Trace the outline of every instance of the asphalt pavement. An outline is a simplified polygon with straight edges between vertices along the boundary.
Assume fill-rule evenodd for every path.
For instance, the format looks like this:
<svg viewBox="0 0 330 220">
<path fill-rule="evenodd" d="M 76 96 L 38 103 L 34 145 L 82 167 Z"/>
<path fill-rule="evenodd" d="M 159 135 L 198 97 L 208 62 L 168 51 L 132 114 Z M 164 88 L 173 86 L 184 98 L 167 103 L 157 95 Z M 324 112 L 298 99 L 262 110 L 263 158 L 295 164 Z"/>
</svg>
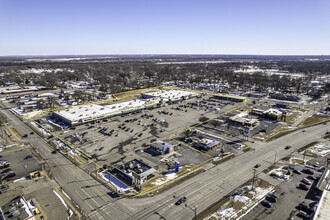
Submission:
<svg viewBox="0 0 330 220">
<path fill-rule="evenodd" d="M 159 219 L 161 215 L 165 219 L 192 219 L 195 213 L 189 208 L 183 205 L 175 206 L 174 203 L 181 197 L 187 197 L 187 204 L 192 207 L 198 204 L 197 213 L 205 209 L 224 196 L 235 189 L 248 180 L 252 178 L 254 165 L 260 163 L 262 168 L 266 168 L 275 161 L 286 156 L 295 150 L 315 140 L 319 140 L 323 136 L 326 131 L 326 125 L 319 125 L 313 127 L 307 128 L 305 132 L 297 131 L 267 143 L 258 142 L 252 143 L 248 143 L 256 150 L 247 152 L 232 159 L 209 169 L 202 173 L 158 195 L 151 197 L 138 199 L 124 198 L 114 199 L 109 196 L 109 190 L 91 177 L 79 168 L 75 166 L 60 154 L 51 154 L 51 148 L 48 143 L 38 136 L 28 137 L 29 142 L 36 147 L 45 160 L 50 166 L 56 181 L 83 210 L 92 219 Z M 28 133 L 32 130 L 13 115 L 6 111 L 13 122 L 13 126 L 17 129 L 20 134 Z M 289 151 L 283 149 L 287 145 L 293 146 Z"/>
</svg>

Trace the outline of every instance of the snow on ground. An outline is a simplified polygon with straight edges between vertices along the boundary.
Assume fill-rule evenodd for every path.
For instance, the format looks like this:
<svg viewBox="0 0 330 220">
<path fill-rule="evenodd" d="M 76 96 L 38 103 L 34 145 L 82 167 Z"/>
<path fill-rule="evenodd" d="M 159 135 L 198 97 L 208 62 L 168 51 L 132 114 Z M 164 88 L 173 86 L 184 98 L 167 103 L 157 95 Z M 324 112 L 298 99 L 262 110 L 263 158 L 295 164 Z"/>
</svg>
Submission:
<svg viewBox="0 0 330 220">
<path fill-rule="evenodd" d="M 237 218 L 237 214 L 235 210 L 231 207 L 227 208 L 222 208 L 215 213 L 210 216 L 209 215 L 209 219 L 213 217 L 213 218 L 220 219 L 224 219 L 226 218 L 231 219 L 235 219 Z"/>
<path fill-rule="evenodd" d="M 239 210 L 236 210 L 232 207 L 224 207 L 220 209 L 208 217 L 208 219 L 214 218 L 217 219 L 236 219 L 243 214 L 245 214 L 249 212 L 256 204 L 268 194 L 273 191 L 274 187 L 272 186 L 265 188 L 255 187 L 253 190 L 251 185 L 246 188 L 250 189 L 249 194 L 253 195 L 253 199 L 250 199 L 250 198 L 246 196 L 242 196 L 238 195 L 234 196 L 233 202 L 236 203 L 238 202 L 242 204 L 242 205 Z"/>
<path fill-rule="evenodd" d="M 20 198 L 20 202 L 22 205 L 21 209 L 22 208 L 25 209 L 25 210 L 28 215 L 29 216 L 25 219 L 27 219 L 33 216 L 33 214 L 29 207 L 28 206 L 28 205 L 25 200 L 24 198 Z"/>
<path fill-rule="evenodd" d="M 14 180 L 13 183 L 24 180 L 27 178 L 23 177 L 22 178 Z"/>
<path fill-rule="evenodd" d="M 164 183 L 176 177 L 178 175 L 174 172 L 169 172 L 165 174 L 164 173 L 164 177 L 157 178 L 154 182 L 151 183 L 154 185 L 159 185 Z"/>
<path fill-rule="evenodd" d="M 71 148 L 65 144 L 61 141 L 57 139 L 57 140 L 54 141 L 60 146 L 58 147 L 69 150 L 71 154 L 75 155 L 72 151 L 71 153 Z"/>
<path fill-rule="evenodd" d="M 62 192 L 67 198 L 71 200 L 71 199 L 62 189 Z"/>
<path fill-rule="evenodd" d="M 330 153 L 330 146 L 328 144 L 324 143 L 321 143 L 317 144 L 312 147 L 308 150 L 310 152 L 318 155 L 319 156 L 323 157 Z"/>
<path fill-rule="evenodd" d="M 69 220 L 73 213 L 72 211 L 65 202 L 63 198 L 56 192 L 53 190 L 54 194 L 58 197 L 64 206 L 65 206 L 69 213 L 69 216 L 66 218 Z"/>
<path fill-rule="evenodd" d="M 290 176 L 288 175 L 286 175 L 282 174 L 287 172 L 288 171 L 282 168 L 284 167 L 279 167 L 279 168 L 271 170 L 269 173 L 269 175 L 273 177 L 274 178 L 281 180 L 281 181 L 288 180 Z"/>
<path fill-rule="evenodd" d="M 248 199 L 249 201 L 249 198 L 245 196 L 236 195 L 235 197 L 234 195 L 234 202 L 237 202 L 238 201 L 243 203 L 247 201 Z"/>
<path fill-rule="evenodd" d="M 34 126 L 40 131 L 44 134 L 46 135 L 50 135 L 50 133 L 46 131 L 46 130 L 42 128 L 37 124 L 35 122 L 31 122 L 32 125 Z"/>
<path fill-rule="evenodd" d="M 25 70 L 21 70 L 19 71 L 23 74 L 28 73 L 36 73 L 34 74 L 46 73 L 46 72 L 48 73 L 55 72 L 53 73 L 65 71 L 70 72 L 74 72 L 74 70 L 70 69 L 64 69 L 60 68 L 52 69 L 47 69 L 41 68 L 35 69 L 37 68 L 30 68 L 32 69 Z"/>
<path fill-rule="evenodd" d="M 75 156 L 79 156 L 79 153 L 78 152 L 74 150 L 70 150 L 69 153 Z"/>
</svg>

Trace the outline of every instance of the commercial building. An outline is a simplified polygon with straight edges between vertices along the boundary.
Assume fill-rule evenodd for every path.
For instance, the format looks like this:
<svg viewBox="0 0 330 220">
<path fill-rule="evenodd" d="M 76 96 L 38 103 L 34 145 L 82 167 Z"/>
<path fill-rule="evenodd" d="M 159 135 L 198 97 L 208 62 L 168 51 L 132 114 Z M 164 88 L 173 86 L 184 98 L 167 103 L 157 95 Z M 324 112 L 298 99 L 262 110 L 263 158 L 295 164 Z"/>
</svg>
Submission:
<svg viewBox="0 0 330 220">
<path fill-rule="evenodd" d="M 144 99 L 148 99 L 161 100 L 165 102 L 174 102 L 178 101 L 192 98 L 198 96 L 198 94 L 197 93 L 181 90 L 159 90 L 159 91 L 147 93 L 143 93 L 141 94 Z"/>
<path fill-rule="evenodd" d="M 137 186 L 141 184 L 145 181 L 149 179 L 156 170 L 140 160 L 134 159 L 116 167 L 111 172 L 128 184 L 132 186 Z"/>
<path fill-rule="evenodd" d="M 316 184 L 316 189 L 317 195 L 321 195 L 320 201 L 317 208 L 316 212 L 315 212 L 313 220 L 323 220 L 330 219 L 330 211 L 329 213 L 330 207 L 330 171 L 328 166 L 323 173 L 317 185 Z M 330 159 L 328 159 L 328 164 L 330 164 Z"/>
<path fill-rule="evenodd" d="M 227 95 L 221 95 L 220 94 L 212 96 L 217 99 L 229 101 L 236 102 L 242 102 L 247 98 L 242 97 Z"/>
<path fill-rule="evenodd" d="M 294 101 L 296 102 L 300 100 L 301 99 L 297 96 L 287 94 L 279 93 L 273 93 L 269 95 L 269 98 L 273 99 L 282 100 L 290 101 Z"/>
<path fill-rule="evenodd" d="M 203 138 L 198 141 L 197 146 L 203 148 L 205 150 L 214 149 L 220 146 L 220 142 L 214 139 L 207 138 Z"/>
<path fill-rule="evenodd" d="M 24 197 L 22 196 L 17 196 L 8 203 L 1 207 L 2 211 L 0 215 L 0 219 L 16 219 L 29 220 L 33 220 L 37 219 L 36 215 L 41 213 L 37 207 L 36 207 L 35 203 L 31 200 L 26 201 Z M 3 218 L 1 218 L 1 214 Z"/>
<path fill-rule="evenodd" d="M 150 149 L 154 151 L 159 153 L 160 154 L 168 153 L 172 151 L 174 147 L 178 145 L 178 142 L 169 140 L 165 140 L 161 141 L 158 141 L 154 142 L 149 145 Z"/>
<path fill-rule="evenodd" d="M 254 118 L 252 118 L 244 114 L 238 114 L 236 115 L 231 117 L 227 120 L 229 124 L 233 124 L 239 126 L 246 127 L 244 126 L 255 127 L 259 124 L 259 120 Z"/>
<path fill-rule="evenodd" d="M 93 104 L 85 105 L 81 106 L 77 106 L 70 108 L 53 112 L 53 116 L 59 120 L 71 126 L 74 126 L 82 124 L 115 116 L 129 113 L 143 109 L 152 107 L 158 103 L 157 101 L 152 101 L 142 100 L 134 100 L 121 103 L 116 103 L 116 104 L 101 106 L 103 105 Z"/>
</svg>

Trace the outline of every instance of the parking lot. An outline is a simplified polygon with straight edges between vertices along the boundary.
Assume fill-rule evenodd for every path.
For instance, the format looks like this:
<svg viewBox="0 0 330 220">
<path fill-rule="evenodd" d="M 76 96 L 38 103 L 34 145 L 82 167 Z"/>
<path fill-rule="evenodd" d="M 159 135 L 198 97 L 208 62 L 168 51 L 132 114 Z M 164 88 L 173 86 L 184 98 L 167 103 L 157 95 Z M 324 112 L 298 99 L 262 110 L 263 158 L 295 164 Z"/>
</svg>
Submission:
<svg viewBox="0 0 330 220">
<path fill-rule="evenodd" d="M 200 98 L 192 98 L 194 99 L 185 100 L 175 104 L 164 104 L 160 107 L 150 109 L 142 110 L 122 116 L 118 116 L 108 119 L 79 126 L 74 130 L 67 129 L 63 131 L 58 131 L 54 133 L 62 137 L 73 146 L 85 153 L 98 160 L 108 164 L 114 164 L 128 157 L 135 157 L 132 153 L 139 149 L 156 140 L 160 140 L 165 139 L 176 133 L 181 131 L 199 122 L 200 117 L 210 118 L 229 110 L 242 104 L 240 103 L 232 103 L 228 105 L 218 99 L 216 107 L 213 101 L 204 101 L 199 106 L 191 105 L 197 102 Z M 184 164 L 197 164 L 206 160 L 205 156 L 190 149 L 184 145 L 177 149 L 178 155 L 182 155 L 177 159 Z M 156 162 L 154 157 L 142 154 L 141 156 L 151 161 Z M 207 100 L 212 96 L 204 95 L 203 99 Z M 218 154 L 218 151 L 213 154 Z"/>
<path fill-rule="evenodd" d="M 8 169 L 12 170 L 16 175 L 8 179 L 17 179 L 27 175 L 29 175 L 30 172 L 41 169 L 41 165 L 38 160 L 34 158 L 34 157 L 31 153 L 27 148 L 19 148 L 17 149 L 16 149 L 1 153 L 2 157 L 1 159 L 10 162 L 10 167 L 6 168 L 7 169 L 2 169 L 2 173 L 3 172 Z"/>
<path fill-rule="evenodd" d="M 313 208 L 317 199 L 314 194 L 316 185 L 318 180 L 308 180 L 312 182 L 310 190 L 304 190 L 297 186 L 303 182 L 301 182 L 303 178 L 307 178 L 310 174 L 307 174 L 303 172 L 299 174 L 294 173 L 287 181 L 283 181 L 278 187 L 274 193 L 279 197 L 278 201 L 272 204 L 271 208 L 267 208 L 260 203 L 256 206 L 247 214 L 241 218 L 242 220 L 257 219 L 270 219 L 274 220 L 281 219 L 304 219 L 298 214 L 299 212 L 298 205 L 301 203 L 305 204 L 310 207 Z M 306 168 L 303 166 L 297 165 L 293 168 L 300 171 Z M 323 174 L 313 169 L 315 177 L 319 177 Z"/>
</svg>

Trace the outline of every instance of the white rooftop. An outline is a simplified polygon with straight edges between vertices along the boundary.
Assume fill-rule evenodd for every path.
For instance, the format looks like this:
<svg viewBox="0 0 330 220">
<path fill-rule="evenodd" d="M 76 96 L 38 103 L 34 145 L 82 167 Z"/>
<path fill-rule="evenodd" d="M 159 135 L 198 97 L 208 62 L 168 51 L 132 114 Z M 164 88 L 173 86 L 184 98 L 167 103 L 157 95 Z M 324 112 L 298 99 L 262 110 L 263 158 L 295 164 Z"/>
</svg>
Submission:
<svg viewBox="0 0 330 220">
<path fill-rule="evenodd" d="M 82 119 L 86 119 L 91 118 L 95 119 L 97 118 L 119 113 L 124 110 L 127 110 L 142 107 L 149 104 L 150 103 L 148 101 L 140 100 L 134 100 L 130 101 L 103 106 L 102 105 L 94 104 L 80 106 L 76 106 L 71 108 L 66 109 L 53 112 L 71 121 L 78 121 Z"/>
<path fill-rule="evenodd" d="M 150 96 L 152 96 L 164 99 L 178 99 L 182 97 L 182 96 L 186 96 L 185 97 L 190 95 L 192 96 L 196 96 L 197 94 L 197 93 L 181 90 L 160 90 L 160 91 L 148 93 L 144 93 Z"/>
<path fill-rule="evenodd" d="M 313 220 L 326 220 L 330 219 L 330 211 L 329 213 L 330 207 L 330 192 L 326 190 L 325 189 L 321 198 L 321 200 L 315 213 Z"/>
</svg>

